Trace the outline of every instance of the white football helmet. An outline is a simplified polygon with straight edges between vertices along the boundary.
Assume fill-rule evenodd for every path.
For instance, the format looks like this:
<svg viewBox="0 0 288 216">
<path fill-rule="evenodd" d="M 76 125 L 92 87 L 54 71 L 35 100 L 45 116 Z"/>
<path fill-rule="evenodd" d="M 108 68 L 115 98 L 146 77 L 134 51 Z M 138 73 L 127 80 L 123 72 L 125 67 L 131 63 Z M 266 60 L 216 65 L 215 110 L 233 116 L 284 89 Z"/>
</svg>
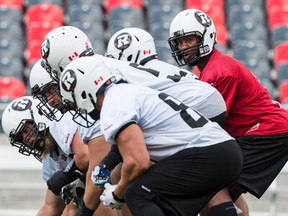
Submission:
<svg viewBox="0 0 288 216">
<path fill-rule="evenodd" d="M 78 28 L 71 26 L 63 26 L 55 29 L 49 32 L 44 39 L 41 46 L 41 52 L 42 58 L 46 60 L 47 65 L 51 70 L 50 72 L 52 77 L 58 82 L 61 74 L 61 73 L 68 64 L 75 59 L 83 56 L 87 56 L 94 55 L 94 51 L 91 43 L 87 36 L 83 31 Z M 56 70 L 56 74 L 54 73 Z"/>
<path fill-rule="evenodd" d="M 87 121 L 86 116 L 83 116 L 83 114 L 89 114 L 95 121 L 99 119 L 99 111 L 96 110 L 97 95 L 104 91 L 109 84 L 115 82 L 115 78 L 107 67 L 104 62 L 92 56 L 88 57 L 83 57 L 76 60 L 70 63 L 64 70 L 61 76 L 60 81 L 60 90 L 63 100 L 67 107 L 76 109 L 76 113 Z"/>
<path fill-rule="evenodd" d="M 9 137 L 11 145 L 19 148 L 19 153 L 23 154 L 28 156 L 32 154 L 35 158 L 41 161 L 41 157 L 44 150 L 43 145 L 43 141 L 46 135 L 46 130 L 49 126 L 49 120 L 43 115 L 39 114 L 38 110 L 35 106 L 39 103 L 39 99 L 35 99 L 31 96 L 23 96 L 12 101 L 5 109 L 2 116 L 2 126 L 5 134 Z M 26 133 L 28 135 L 23 138 L 22 132 L 24 129 L 30 131 Z M 37 134 L 36 139 L 31 139 L 33 134 Z M 33 124 L 28 127 L 28 123 Z"/>
<path fill-rule="evenodd" d="M 30 72 L 29 82 L 30 82 L 32 96 L 35 98 L 39 99 L 40 103 L 36 106 L 40 112 L 41 113 L 46 116 L 50 121 L 54 120 L 58 121 L 62 118 L 63 114 L 61 112 L 64 108 L 64 104 L 62 103 L 58 104 L 54 104 L 53 107 L 48 104 L 48 100 L 46 92 L 49 90 L 49 97 L 52 97 L 57 95 L 61 100 L 61 97 L 58 83 L 53 79 L 52 79 L 50 75 L 47 71 L 46 69 L 45 60 L 41 59 L 40 58 L 33 66 Z"/>
<path fill-rule="evenodd" d="M 126 61 L 143 65 L 152 58 L 157 58 L 156 48 L 155 45 L 154 40 L 151 34 L 144 30 L 139 28 L 124 28 L 113 35 L 110 39 L 107 48 L 107 56 L 112 57 L 119 60 Z"/>
<path fill-rule="evenodd" d="M 212 52 L 216 43 L 216 29 L 212 20 L 207 14 L 200 10 L 196 9 L 187 9 L 182 11 L 175 16 L 170 25 L 170 37 L 168 41 L 172 51 L 172 56 L 180 67 L 186 65 L 192 66 L 196 65 L 199 59 L 200 58 L 207 55 Z M 178 39 L 182 38 L 188 36 L 197 36 L 199 39 L 198 44 L 195 46 L 180 50 L 178 47 Z M 185 59 L 182 57 L 184 54 L 195 50 L 199 51 L 189 59 Z"/>
</svg>

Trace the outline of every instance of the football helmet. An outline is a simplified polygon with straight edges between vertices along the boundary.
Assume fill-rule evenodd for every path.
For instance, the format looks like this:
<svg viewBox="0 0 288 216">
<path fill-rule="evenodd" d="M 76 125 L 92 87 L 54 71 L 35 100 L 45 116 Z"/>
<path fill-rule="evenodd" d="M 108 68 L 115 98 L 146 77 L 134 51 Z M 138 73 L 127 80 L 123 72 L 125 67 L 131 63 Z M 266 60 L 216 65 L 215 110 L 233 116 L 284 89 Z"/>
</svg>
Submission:
<svg viewBox="0 0 288 216">
<path fill-rule="evenodd" d="M 114 82 L 115 82 L 115 77 L 111 73 L 105 64 L 100 60 L 92 56 L 88 57 L 84 57 L 77 59 L 69 64 L 64 70 L 61 76 L 60 81 L 60 90 L 63 100 L 67 107 L 75 110 L 75 118 L 79 116 L 83 118 L 88 122 L 87 115 L 88 113 L 95 121 L 99 119 L 99 113 L 101 112 L 96 110 L 97 95 L 101 93 L 105 90 L 107 86 Z"/>
<path fill-rule="evenodd" d="M 62 118 L 63 114 L 61 113 L 64 109 L 64 105 L 61 100 L 61 97 L 58 83 L 53 79 L 52 79 L 50 75 L 47 71 L 46 69 L 47 67 L 44 60 L 40 58 L 33 66 L 30 72 L 29 82 L 30 82 L 32 96 L 40 101 L 36 106 L 38 108 L 39 112 L 46 116 L 50 121 L 54 120 L 58 121 Z M 49 104 L 49 98 L 54 98 L 55 97 L 59 97 L 58 101 L 56 100 L 51 101 L 51 99 L 50 99 L 51 107 Z M 57 103 L 60 101 L 61 101 L 61 103 Z"/>
<path fill-rule="evenodd" d="M 38 110 L 35 105 L 39 103 L 38 99 L 35 99 L 31 96 L 23 96 L 12 101 L 5 109 L 2 116 L 2 127 L 5 134 L 9 137 L 11 145 L 19 148 L 19 153 L 27 156 L 32 155 L 41 162 L 43 154 L 44 150 L 44 141 L 46 134 L 46 130 L 49 126 L 49 120 L 43 115 L 39 114 Z"/>
<path fill-rule="evenodd" d="M 144 30 L 139 28 L 124 28 L 114 34 L 111 38 L 108 43 L 107 50 L 107 57 L 112 57 L 119 60 L 126 61 L 143 65 L 152 58 L 157 58 L 156 48 L 155 45 L 154 40 L 151 34 Z"/>
<path fill-rule="evenodd" d="M 50 71 L 48 71 L 55 80 L 59 81 L 61 73 L 68 64 L 75 59 L 84 56 L 89 56 L 94 55 L 94 51 L 91 43 L 87 36 L 83 31 L 78 28 L 71 26 L 63 26 L 56 28 L 49 32 L 45 37 L 42 43 L 41 48 L 41 55 L 43 59 L 45 59 L 47 65 Z"/>
<path fill-rule="evenodd" d="M 182 11 L 175 16 L 170 25 L 170 36 L 168 42 L 171 48 L 172 52 L 172 56 L 180 67 L 186 65 L 192 66 L 196 65 L 199 59 L 200 58 L 207 55 L 212 52 L 216 43 L 216 30 L 213 22 L 211 18 L 207 14 L 200 10 L 196 9 L 187 9 Z M 188 36 L 198 36 L 198 44 L 181 50 L 178 47 L 178 40 Z M 182 56 L 191 52 L 195 52 L 196 50 L 196 54 L 192 55 L 190 58 L 186 59 Z"/>
</svg>

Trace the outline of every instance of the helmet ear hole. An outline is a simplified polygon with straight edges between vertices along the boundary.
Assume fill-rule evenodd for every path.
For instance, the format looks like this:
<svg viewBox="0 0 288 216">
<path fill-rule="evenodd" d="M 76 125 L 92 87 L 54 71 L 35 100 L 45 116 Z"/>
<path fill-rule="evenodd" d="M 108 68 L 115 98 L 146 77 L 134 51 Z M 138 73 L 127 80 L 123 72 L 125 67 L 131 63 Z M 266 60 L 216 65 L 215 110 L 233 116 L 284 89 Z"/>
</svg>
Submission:
<svg viewBox="0 0 288 216">
<path fill-rule="evenodd" d="M 81 95 L 82 98 L 85 99 L 87 98 L 86 92 L 84 90 Z"/>
<path fill-rule="evenodd" d="M 127 61 L 129 61 L 130 62 L 133 56 L 134 55 L 130 55 L 127 57 Z"/>
</svg>

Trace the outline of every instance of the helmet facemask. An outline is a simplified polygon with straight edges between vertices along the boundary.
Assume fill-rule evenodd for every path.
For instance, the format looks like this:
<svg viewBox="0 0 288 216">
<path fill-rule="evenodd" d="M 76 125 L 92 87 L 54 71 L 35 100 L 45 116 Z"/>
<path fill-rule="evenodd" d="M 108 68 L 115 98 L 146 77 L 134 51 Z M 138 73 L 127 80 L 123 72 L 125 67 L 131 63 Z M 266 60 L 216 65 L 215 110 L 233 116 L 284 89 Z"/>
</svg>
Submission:
<svg viewBox="0 0 288 216">
<path fill-rule="evenodd" d="M 189 66 L 193 66 L 197 65 L 202 54 L 206 54 L 205 53 L 209 47 L 204 45 L 203 40 L 204 35 L 205 37 L 206 30 L 205 28 L 203 35 L 199 32 L 195 32 L 181 33 L 169 38 L 168 42 L 172 51 L 172 56 L 176 62 L 179 66 L 183 66 L 187 65 Z M 193 46 L 189 46 L 189 47 L 183 49 L 179 49 L 178 45 L 178 41 L 187 37 L 196 37 L 197 39 L 197 44 Z M 191 54 L 191 53 L 195 53 L 188 58 L 184 58 L 183 56 Z"/>
<path fill-rule="evenodd" d="M 45 151 L 46 126 L 46 124 L 44 123 L 40 123 L 36 124 L 33 120 L 29 119 L 23 119 L 15 130 L 12 130 L 9 135 L 11 145 L 16 147 L 19 148 L 19 153 L 23 154 L 24 155 L 29 156 L 32 154 L 37 160 L 42 161 L 43 157 L 46 152 Z M 25 130 L 25 136 L 22 135 Z M 40 130 L 41 127 L 41 132 Z"/>
<path fill-rule="evenodd" d="M 66 99 L 64 101 L 65 106 L 69 111 L 72 116 L 72 120 L 79 125 L 83 127 L 88 128 L 94 125 L 95 123 L 99 118 L 97 119 L 91 119 L 91 118 L 85 109 L 78 108 L 76 103 L 74 91 L 71 93 L 73 100 L 74 101 L 70 101 Z M 89 97 L 91 101 L 91 105 L 92 103 L 95 108 L 95 103 L 92 97 Z"/>
<path fill-rule="evenodd" d="M 54 106 L 50 106 L 48 102 L 48 96 L 52 98 L 53 97 L 57 97 L 61 98 L 59 87 L 55 82 L 51 82 L 39 87 L 39 85 L 35 85 L 32 89 L 32 93 L 33 97 L 39 99 L 40 103 L 36 106 L 39 111 L 39 113 L 44 115 L 45 116 L 51 121 L 55 120 L 56 122 L 60 121 L 66 111 L 63 103 L 58 104 Z M 49 94 L 47 93 L 49 90 Z"/>
</svg>

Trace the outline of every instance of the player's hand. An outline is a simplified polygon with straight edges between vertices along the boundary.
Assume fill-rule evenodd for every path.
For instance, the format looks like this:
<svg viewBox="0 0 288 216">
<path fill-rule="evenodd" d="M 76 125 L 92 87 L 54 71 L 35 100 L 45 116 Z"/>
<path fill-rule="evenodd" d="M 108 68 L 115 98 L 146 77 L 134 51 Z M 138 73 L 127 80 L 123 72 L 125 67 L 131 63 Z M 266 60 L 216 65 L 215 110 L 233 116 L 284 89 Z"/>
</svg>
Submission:
<svg viewBox="0 0 288 216">
<path fill-rule="evenodd" d="M 85 190 L 85 177 L 86 175 L 79 172 L 79 178 L 72 182 L 62 187 L 61 192 L 61 197 L 64 201 L 66 205 L 70 203 L 72 201 L 74 205 L 79 206 L 80 203 L 83 197 Z"/>
<path fill-rule="evenodd" d="M 109 207 L 113 209 L 121 209 L 124 202 L 124 200 L 118 197 L 114 194 L 114 191 L 117 185 L 112 185 L 109 183 L 107 183 L 104 185 L 105 189 L 100 197 L 100 199 L 103 203 L 104 205 Z"/>
<path fill-rule="evenodd" d="M 100 188 L 104 188 L 105 183 L 108 183 L 110 178 L 109 176 L 109 172 L 105 165 L 99 165 L 101 166 L 96 166 L 92 172 L 91 177 L 91 181 L 92 179 L 93 184 Z"/>
</svg>

